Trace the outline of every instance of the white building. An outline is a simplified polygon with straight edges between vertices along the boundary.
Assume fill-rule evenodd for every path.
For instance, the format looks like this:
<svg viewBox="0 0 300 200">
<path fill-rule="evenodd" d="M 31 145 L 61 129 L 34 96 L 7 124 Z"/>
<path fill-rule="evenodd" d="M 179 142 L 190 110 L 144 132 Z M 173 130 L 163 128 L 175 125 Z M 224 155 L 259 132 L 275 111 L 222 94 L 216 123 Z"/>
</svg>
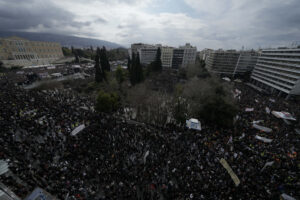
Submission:
<svg viewBox="0 0 300 200">
<path fill-rule="evenodd" d="M 172 47 L 162 47 L 161 50 L 161 56 L 162 66 L 166 68 L 170 68 L 172 67 L 173 51 L 174 48 Z"/>
<path fill-rule="evenodd" d="M 287 94 L 287 98 L 291 95 L 300 95 L 300 47 L 296 48 L 288 48 L 268 49 L 262 50 L 262 52 L 253 71 L 251 78 L 254 84 L 272 93 L 276 92 L 280 95 L 283 93 Z"/>
<path fill-rule="evenodd" d="M 184 46 L 181 46 L 178 48 L 183 49 L 184 49 L 184 53 L 182 63 L 182 67 L 186 67 L 190 64 L 195 64 L 197 52 L 197 48 L 192 46 L 188 43 Z"/>
<path fill-rule="evenodd" d="M 165 68 L 171 68 L 177 69 L 181 67 L 185 67 L 189 64 L 194 64 L 196 60 L 197 50 L 197 48 L 192 46 L 188 43 L 184 46 L 180 46 L 179 48 L 175 48 L 166 46 L 163 46 L 159 44 L 155 45 L 151 45 L 140 43 L 135 43 L 137 44 L 132 44 L 130 49 L 128 50 L 131 60 L 132 58 L 132 53 L 138 53 L 139 55 L 141 64 L 143 64 L 147 65 L 154 61 L 156 57 L 158 47 L 159 48 L 161 48 L 161 56 L 162 66 Z"/>
<path fill-rule="evenodd" d="M 199 58 L 202 60 L 206 61 L 210 54 L 210 53 L 214 51 L 213 49 L 207 49 L 207 48 L 199 52 Z"/>
<path fill-rule="evenodd" d="M 258 57 L 258 53 L 254 51 L 240 51 L 230 50 L 226 51 L 222 50 L 216 50 L 218 51 L 213 51 L 209 53 L 209 54 L 206 58 L 206 66 L 208 70 L 209 71 L 213 73 L 231 75 L 242 74 L 247 72 L 252 71 L 256 64 Z"/>
<path fill-rule="evenodd" d="M 155 60 L 157 52 L 157 50 L 159 46 L 145 46 L 145 47 L 138 49 L 139 56 L 140 58 L 140 62 L 141 64 L 145 64 L 147 65 L 151 63 Z"/>
</svg>

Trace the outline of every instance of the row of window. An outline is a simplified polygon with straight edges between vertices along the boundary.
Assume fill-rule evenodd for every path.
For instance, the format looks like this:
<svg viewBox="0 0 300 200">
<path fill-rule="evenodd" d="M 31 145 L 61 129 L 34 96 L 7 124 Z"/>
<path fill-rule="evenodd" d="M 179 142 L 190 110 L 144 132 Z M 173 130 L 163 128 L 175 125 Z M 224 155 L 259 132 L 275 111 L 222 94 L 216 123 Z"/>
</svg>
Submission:
<svg viewBox="0 0 300 200">
<path fill-rule="evenodd" d="M 45 43 L 33 42 L 29 42 L 15 41 L 17 42 L 10 41 L 9 43 L 10 45 L 25 46 L 23 45 L 28 46 L 28 45 L 31 46 L 29 45 L 34 46 L 43 46 L 52 47 L 59 46 L 59 44 L 53 43 Z"/>
<path fill-rule="evenodd" d="M 293 66 L 289 66 L 282 64 L 273 63 L 271 64 L 265 61 L 260 61 L 256 64 L 260 65 L 260 64 L 269 66 L 273 67 L 272 66 L 283 69 L 283 70 L 285 69 L 299 71 L 300 68 L 295 66 L 295 67 Z"/>
<path fill-rule="evenodd" d="M 292 78 L 284 74 L 280 74 L 269 71 L 271 70 L 266 70 L 257 68 L 254 70 L 261 72 L 261 73 L 265 73 L 265 76 L 269 76 L 272 77 L 272 76 L 280 78 L 294 82 L 297 81 L 297 78 Z"/>
<path fill-rule="evenodd" d="M 15 55 L 15 58 L 18 60 L 28 59 L 32 59 L 47 58 L 57 58 L 61 56 L 57 55 L 41 55 L 37 56 L 31 55 Z"/>
<path fill-rule="evenodd" d="M 291 89 L 287 87 L 277 83 L 278 82 L 282 82 L 282 81 L 270 78 L 272 79 L 270 80 L 269 78 L 267 79 L 263 77 L 262 77 L 259 75 L 254 73 L 253 76 L 256 77 L 257 77 L 263 81 L 268 82 L 266 83 L 270 83 L 276 86 L 285 90 L 290 91 Z"/>
<path fill-rule="evenodd" d="M 282 87 L 289 88 L 290 90 L 290 88 L 286 86 L 288 86 L 292 87 L 295 85 L 291 83 L 277 78 L 267 76 L 264 74 L 260 72 L 255 70 L 253 73 L 254 75 L 255 73 L 258 77 L 265 78 L 263 79 L 268 80 L 275 83 L 278 82 L 284 84 L 282 85 L 280 86 Z M 287 85 L 285 86 L 283 85 Z"/>
</svg>

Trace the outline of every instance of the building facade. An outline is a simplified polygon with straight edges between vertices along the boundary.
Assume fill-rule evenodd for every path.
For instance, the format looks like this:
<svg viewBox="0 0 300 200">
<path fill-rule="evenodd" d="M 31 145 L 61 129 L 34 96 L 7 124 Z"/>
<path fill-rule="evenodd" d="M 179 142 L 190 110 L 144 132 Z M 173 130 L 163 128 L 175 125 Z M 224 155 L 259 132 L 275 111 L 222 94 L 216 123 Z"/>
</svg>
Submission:
<svg viewBox="0 0 300 200">
<path fill-rule="evenodd" d="M 197 48 L 192 46 L 188 43 L 184 46 L 180 46 L 179 49 L 183 49 L 184 51 L 184 53 L 182 63 L 182 67 L 186 67 L 190 64 L 195 64 L 197 53 Z"/>
<path fill-rule="evenodd" d="M 0 59 L 5 63 L 9 64 L 9 63 L 17 65 L 24 66 L 39 64 L 48 64 L 51 62 L 64 57 L 60 43 L 51 42 L 47 42 L 31 41 L 17 37 L 10 37 L 8 38 L 0 38 Z"/>
<path fill-rule="evenodd" d="M 267 49 L 263 50 L 252 73 L 251 77 L 252 81 L 255 85 L 272 93 L 277 92 L 280 94 L 284 93 L 288 95 L 300 95 L 300 47 L 296 48 L 289 48 Z"/>
<path fill-rule="evenodd" d="M 206 61 L 210 54 L 210 53 L 214 51 L 215 50 L 209 49 L 207 49 L 207 48 L 199 52 L 199 58 L 202 60 Z"/>
<path fill-rule="evenodd" d="M 162 47 L 161 50 L 161 56 L 162 66 L 165 68 L 170 68 L 172 67 L 173 51 L 174 48 L 172 47 Z"/>
<path fill-rule="evenodd" d="M 178 69 L 182 67 L 183 60 L 184 54 L 184 49 L 175 49 L 174 48 L 173 53 L 172 68 L 174 69 Z"/>
<path fill-rule="evenodd" d="M 143 64 L 147 65 L 154 61 L 156 57 L 158 47 L 159 48 L 161 48 L 161 59 L 163 68 L 168 68 L 179 69 L 179 68 L 188 66 L 190 64 L 194 64 L 196 60 L 197 52 L 197 48 L 192 46 L 188 43 L 184 46 L 180 46 L 179 48 L 175 48 L 166 46 L 159 45 L 161 44 L 155 45 L 151 45 L 140 43 L 135 43 L 137 44 L 132 44 L 130 49 L 128 51 L 131 59 L 132 57 L 132 53 L 138 53 L 140 57 L 140 62 Z"/>
<path fill-rule="evenodd" d="M 148 46 L 138 49 L 138 53 L 140 58 L 140 63 L 143 64 L 148 65 L 154 61 L 156 57 L 158 46 Z"/>
<path fill-rule="evenodd" d="M 243 74 L 247 72 L 252 71 L 256 64 L 258 57 L 258 53 L 254 51 L 240 51 L 230 50 L 226 51 L 222 50 L 219 50 L 215 51 L 211 51 L 206 57 L 206 66 L 208 70 L 209 71 L 213 73 L 228 75 L 230 75 Z"/>
</svg>

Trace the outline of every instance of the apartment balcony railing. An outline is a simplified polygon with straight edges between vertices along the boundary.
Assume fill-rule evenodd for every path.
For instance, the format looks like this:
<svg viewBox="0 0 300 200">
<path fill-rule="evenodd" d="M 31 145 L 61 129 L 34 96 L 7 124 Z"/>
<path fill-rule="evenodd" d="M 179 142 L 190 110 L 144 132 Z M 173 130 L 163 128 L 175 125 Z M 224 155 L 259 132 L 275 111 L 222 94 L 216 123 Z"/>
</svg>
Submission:
<svg viewBox="0 0 300 200">
<path fill-rule="evenodd" d="M 283 66 L 283 67 L 269 65 L 261 64 L 262 63 L 257 63 L 256 66 L 260 66 L 269 68 L 281 70 L 294 73 L 298 73 L 299 74 L 300 73 L 300 69 L 298 70 L 290 69 Z"/>
<path fill-rule="evenodd" d="M 258 81 L 263 83 L 269 86 L 284 92 L 288 94 L 290 93 L 290 90 L 284 89 L 286 88 L 283 88 L 271 83 L 272 82 L 265 81 L 260 78 L 255 76 L 256 75 L 252 75 L 251 78 Z"/>
<path fill-rule="evenodd" d="M 255 71 L 253 71 L 252 75 L 254 75 L 261 78 L 274 83 L 278 85 L 282 86 L 286 88 L 292 89 L 293 87 L 293 86 L 283 83 L 279 81 L 276 81 L 281 79 L 276 78 L 274 78 L 278 80 L 276 80 L 272 79 L 260 74 Z"/>
</svg>

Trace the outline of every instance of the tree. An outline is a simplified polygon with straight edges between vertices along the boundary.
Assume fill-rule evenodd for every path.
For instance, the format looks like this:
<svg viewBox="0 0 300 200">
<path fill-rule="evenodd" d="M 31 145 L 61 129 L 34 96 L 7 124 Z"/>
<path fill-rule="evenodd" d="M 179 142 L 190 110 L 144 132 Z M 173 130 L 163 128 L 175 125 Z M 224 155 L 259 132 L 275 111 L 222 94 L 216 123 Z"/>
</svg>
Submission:
<svg viewBox="0 0 300 200">
<path fill-rule="evenodd" d="M 219 79 L 212 78 L 200 79 L 197 77 L 192 78 L 184 85 L 183 96 L 187 101 L 189 106 L 188 113 L 190 117 L 201 119 L 207 123 L 217 125 L 221 127 L 229 127 L 233 125 L 233 118 L 235 117 L 238 110 L 234 103 L 234 101 L 231 93 L 232 87 L 230 84 L 221 83 Z"/>
<path fill-rule="evenodd" d="M 129 56 L 128 56 L 127 60 L 128 58 L 127 69 L 130 73 L 131 64 L 131 60 Z"/>
<path fill-rule="evenodd" d="M 136 53 L 132 53 L 132 62 L 130 64 L 130 69 L 129 74 L 130 72 L 129 76 L 130 74 L 130 81 L 132 85 L 135 85 L 136 83 L 136 78 L 135 73 L 136 69 L 135 54 Z"/>
<path fill-rule="evenodd" d="M 103 79 L 103 74 L 102 70 L 100 66 L 100 50 L 98 47 L 97 50 L 95 58 L 95 81 L 97 82 L 101 82 Z"/>
<path fill-rule="evenodd" d="M 184 124 L 187 118 L 188 109 L 187 109 L 188 107 L 186 99 L 185 100 L 182 96 L 183 90 L 183 86 L 179 84 L 176 86 L 174 97 L 172 104 L 172 114 L 174 119 L 176 120 L 177 124 L 181 124 L 180 125 Z"/>
<path fill-rule="evenodd" d="M 96 101 L 96 105 L 95 107 L 98 112 L 110 113 L 117 110 L 119 106 L 119 102 L 120 100 L 117 94 L 113 93 L 107 93 L 101 90 L 102 91 L 99 91 Z"/>
<path fill-rule="evenodd" d="M 159 47 L 157 50 L 155 61 L 151 63 L 152 69 L 154 71 L 158 71 L 158 72 L 162 71 L 162 67 L 161 54 L 161 50 Z"/>
<path fill-rule="evenodd" d="M 69 48 L 65 47 L 62 47 L 63 55 L 66 56 L 72 56 L 72 52 Z"/>
<path fill-rule="evenodd" d="M 199 115 L 203 117 L 205 116 L 205 121 L 209 122 L 209 123 L 218 125 L 219 126 L 228 128 L 233 126 L 233 119 L 236 115 L 237 111 L 237 109 L 234 105 L 230 104 L 224 100 L 225 99 L 219 96 L 214 96 L 210 98 L 204 103 L 203 107 L 200 112 Z"/>
<path fill-rule="evenodd" d="M 136 62 L 135 66 L 136 70 L 136 83 L 141 83 L 144 79 L 143 70 L 142 66 L 140 62 L 140 59 L 139 54 L 137 54 L 135 62 Z"/>
<path fill-rule="evenodd" d="M 116 78 L 116 79 L 120 85 L 124 80 L 124 75 L 125 75 L 122 68 L 119 66 L 117 69 L 115 74 Z"/>
<path fill-rule="evenodd" d="M 104 45 L 100 52 L 100 59 L 101 67 L 102 67 L 104 71 L 110 71 L 110 65 L 108 60 L 105 46 Z"/>
</svg>

